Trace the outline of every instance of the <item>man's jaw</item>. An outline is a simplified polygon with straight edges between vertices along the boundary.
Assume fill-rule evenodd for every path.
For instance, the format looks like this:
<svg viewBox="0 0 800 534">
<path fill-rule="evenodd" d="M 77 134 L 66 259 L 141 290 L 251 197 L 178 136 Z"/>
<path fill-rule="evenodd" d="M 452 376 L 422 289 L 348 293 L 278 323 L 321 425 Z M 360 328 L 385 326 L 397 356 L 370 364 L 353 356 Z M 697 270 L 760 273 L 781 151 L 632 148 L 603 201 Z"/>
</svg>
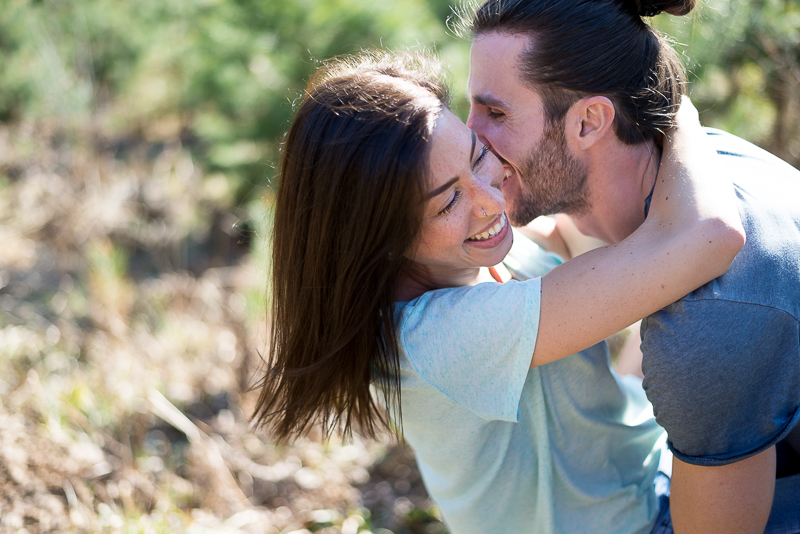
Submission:
<svg viewBox="0 0 800 534">
<path fill-rule="evenodd" d="M 516 209 L 517 201 L 522 197 L 522 185 L 520 181 L 518 173 L 511 167 L 504 163 L 504 176 L 502 186 L 502 192 L 505 199 L 507 207 L 506 212 L 510 221 L 513 226 L 524 226 L 527 222 L 520 222 Z"/>
</svg>

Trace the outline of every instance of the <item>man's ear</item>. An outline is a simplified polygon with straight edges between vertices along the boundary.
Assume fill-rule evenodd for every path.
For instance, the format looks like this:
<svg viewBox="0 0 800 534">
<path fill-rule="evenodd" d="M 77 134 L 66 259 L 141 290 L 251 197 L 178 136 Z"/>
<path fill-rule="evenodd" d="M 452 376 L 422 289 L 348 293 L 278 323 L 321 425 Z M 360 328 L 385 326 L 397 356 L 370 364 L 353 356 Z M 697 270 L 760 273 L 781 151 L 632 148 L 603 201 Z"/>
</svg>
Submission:
<svg viewBox="0 0 800 534">
<path fill-rule="evenodd" d="M 581 150 L 586 150 L 601 140 L 608 134 L 613 132 L 613 124 L 615 116 L 615 108 L 612 102 L 607 97 L 595 95 L 581 99 L 572 106 L 567 113 L 567 137 L 572 137 L 571 142 L 573 146 Z"/>
</svg>

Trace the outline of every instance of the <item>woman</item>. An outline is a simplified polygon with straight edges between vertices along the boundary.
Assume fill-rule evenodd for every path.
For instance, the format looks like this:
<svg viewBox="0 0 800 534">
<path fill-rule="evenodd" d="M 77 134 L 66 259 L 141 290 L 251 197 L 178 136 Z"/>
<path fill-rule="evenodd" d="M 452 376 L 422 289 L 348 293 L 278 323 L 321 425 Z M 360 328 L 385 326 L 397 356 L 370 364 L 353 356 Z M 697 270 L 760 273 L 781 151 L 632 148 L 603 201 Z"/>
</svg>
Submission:
<svg viewBox="0 0 800 534">
<path fill-rule="evenodd" d="M 648 532 L 659 510 L 652 484 L 657 462 L 655 443 L 661 434 L 639 400 L 608 372 L 607 353 L 597 347 L 562 361 L 725 272 L 744 240 L 732 195 L 703 163 L 707 156 L 699 126 L 682 128 L 667 141 L 648 220 L 630 238 L 616 245 L 589 252 L 531 281 L 507 281 L 507 272 L 497 266 L 511 249 L 513 237 L 504 210 L 502 165 L 446 107 L 447 93 L 436 77 L 434 62 L 425 56 L 373 54 L 333 62 L 312 77 L 284 144 L 273 234 L 270 370 L 264 378 L 255 418 L 281 440 L 304 432 L 315 424 L 349 433 L 355 425 L 366 435 L 396 423 L 414 449 L 426 484 L 453 532 Z M 389 419 L 369 391 L 373 383 L 390 414 Z"/>
</svg>

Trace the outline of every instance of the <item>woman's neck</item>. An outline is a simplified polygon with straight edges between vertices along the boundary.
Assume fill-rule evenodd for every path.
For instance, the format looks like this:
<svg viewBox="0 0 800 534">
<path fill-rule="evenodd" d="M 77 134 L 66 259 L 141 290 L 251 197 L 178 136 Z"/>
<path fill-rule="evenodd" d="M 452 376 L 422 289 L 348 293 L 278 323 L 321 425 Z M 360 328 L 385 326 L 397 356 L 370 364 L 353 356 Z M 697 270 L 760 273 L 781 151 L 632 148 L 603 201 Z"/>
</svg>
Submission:
<svg viewBox="0 0 800 534">
<path fill-rule="evenodd" d="M 488 269 L 483 267 L 457 268 L 450 268 L 442 266 L 423 266 L 412 262 L 400 275 L 395 293 L 397 301 L 408 301 L 418 297 L 426 292 L 438 289 L 467 286 L 489 281 L 494 281 Z"/>
</svg>

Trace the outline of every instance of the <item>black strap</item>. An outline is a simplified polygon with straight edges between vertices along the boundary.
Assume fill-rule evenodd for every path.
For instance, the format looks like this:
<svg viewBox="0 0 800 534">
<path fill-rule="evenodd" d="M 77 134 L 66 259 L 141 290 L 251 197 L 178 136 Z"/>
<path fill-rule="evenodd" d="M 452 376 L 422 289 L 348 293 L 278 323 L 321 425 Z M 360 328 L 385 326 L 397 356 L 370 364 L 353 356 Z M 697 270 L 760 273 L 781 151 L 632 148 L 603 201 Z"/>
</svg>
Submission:
<svg viewBox="0 0 800 534">
<path fill-rule="evenodd" d="M 649 213 L 650 204 L 651 202 L 660 169 L 661 159 L 662 154 L 659 150 L 659 155 L 658 163 L 657 172 L 653 185 L 649 194 L 645 200 L 644 214 L 645 220 Z"/>
</svg>

